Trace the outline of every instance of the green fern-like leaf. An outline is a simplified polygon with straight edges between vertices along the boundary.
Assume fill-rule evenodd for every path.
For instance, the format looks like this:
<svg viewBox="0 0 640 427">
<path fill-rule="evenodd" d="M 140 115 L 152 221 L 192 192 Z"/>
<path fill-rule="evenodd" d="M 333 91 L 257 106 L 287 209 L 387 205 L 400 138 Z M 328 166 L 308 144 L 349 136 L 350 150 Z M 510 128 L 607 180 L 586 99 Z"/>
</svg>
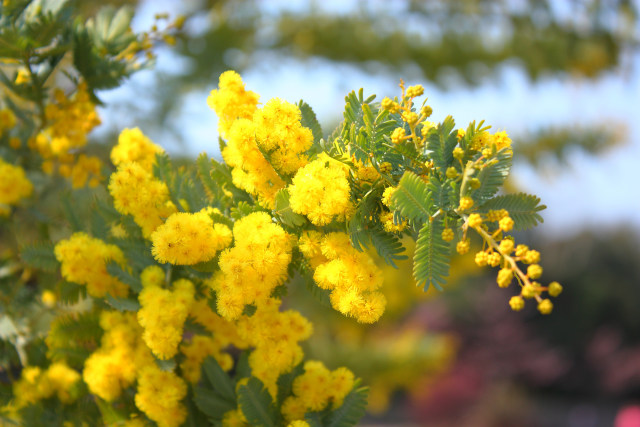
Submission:
<svg viewBox="0 0 640 427">
<path fill-rule="evenodd" d="M 430 155 L 434 162 L 434 165 L 443 171 L 453 163 L 453 150 L 457 144 L 457 135 L 453 130 L 455 126 L 455 122 L 451 116 L 447 116 L 442 124 L 438 125 L 437 132 L 432 132 L 429 136 L 427 142 L 427 149 L 432 150 Z"/>
<path fill-rule="evenodd" d="M 277 410 L 273 404 L 271 397 L 261 381 L 255 377 L 251 377 L 247 383 L 239 387 L 238 392 L 238 403 L 241 410 L 251 426 L 270 427 L 274 427 L 278 425 L 279 416 Z"/>
<path fill-rule="evenodd" d="M 419 176 L 412 172 L 405 172 L 391 198 L 392 206 L 404 217 L 415 223 L 421 223 L 427 221 L 433 208 L 430 191 L 427 185 Z"/>
<path fill-rule="evenodd" d="M 208 198 L 210 201 L 215 198 L 219 191 L 219 187 L 216 183 L 211 176 L 211 163 L 206 153 L 201 153 L 198 157 L 196 161 L 197 170 L 198 176 L 204 188 Z"/>
<path fill-rule="evenodd" d="M 275 200 L 275 209 L 274 213 L 281 221 L 285 225 L 292 228 L 298 228 L 308 223 L 305 217 L 292 211 L 289 200 L 289 193 L 287 189 L 281 189 L 276 193 Z"/>
<path fill-rule="evenodd" d="M 480 205 L 493 196 L 494 196 L 503 184 L 509 174 L 512 162 L 512 154 L 508 149 L 504 149 L 497 153 L 495 160 L 495 163 L 484 167 L 477 175 L 480 182 L 480 187 L 475 190 L 470 194 L 476 204 Z"/>
<path fill-rule="evenodd" d="M 129 286 L 134 292 L 139 293 L 142 289 L 142 284 L 138 275 L 134 275 L 127 271 L 114 261 L 111 261 L 106 264 L 107 271 L 110 275 L 115 277 L 123 283 Z"/>
<path fill-rule="evenodd" d="M 108 304 L 115 309 L 119 311 L 127 311 L 136 312 L 140 310 L 140 305 L 138 301 L 133 299 L 125 298 L 118 298 L 114 297 L 110 294 L 107 294 L 105 299 Z"/>
<path fill-rule="evenodd" d="M 496 210 L 503 209 L 508 210 L 510 217 L 514 220 L 514 230 L 523 230 L 535 227 L 538 223 L 542 223 L 543 219 L 539 213 L 547 207 L 540 204 L 540 200 L 537 196 L 522 193 L 497 196 L 484 203 L 478 210 L 481 212 L 487 212 L 490 210 Z"/>
<path fill-rule="evenodd" d="M 418 286 L 424 286 L 425 292 L 433 284 L 437 289 L 442 290 L 441 285 L 444 285 L 449 272 L 450 248 L 448 244 L 442 239 L 442 232 L 444 228 L 444 224 L 441 218 L 437 218 L 430 222 L 425 222 L 419 233 L 414 256 L 413 274 Z"/>
<path fill-rule="evenodd" d="M 341 406 L 330 413 L 324 425 L 326 427 L 351 427 L 356 425 L 365 414 L 368 398 L 368 387 L 361 387 L 353 390 L 346 396 Z"/>
<path fill-rule="evenodd" d="M 317 119 L 316 115 L 312 108 L 305 101 L 299 100 L 298 106 L 301 112 L 301 122 L 302 126 L 309 128 L 312 132 L 313 136 L 314 144 L 317 144 L 323 136 L 323 134 L 321 126 Z"/>
<path fill-rule="evenodd" d="M 278 392 L 276 402 L 279 408 L 286 398 L 292 394 L 292 387 L 294 379 L 299 375 L 303 374 L 304 370 L 302 364 L 298 364 L 294 369 L 289 372 L 285 374 L 280 375 L 277 381 L 277 388 Z"/>
<path fill-rule="evenodd" d="M 54 246 L 52 242 L 41 242 L 25 246 L 20 251 L 21 259 L 28 265 L 33 268 L 49 271 L 54 271 L 59 267 L 59 263 L 54 254 Z"/>
<path fill-rule="evenodd" d="M 408 257 L 402 254 L 405 249 L 400 240 L 397 236 L 391 233 L 388 233 L 380 229 L 375 229 L 370 232 L 371 241 L 380 256 L 384 259 L 386 263 L 398 269 L 394 261 L 406 260 Z"/>
<path fill-rule="evenodd" d="M 220 421 L 225 413 L 236 408 L 236 397 L 233 383 L 231 379 L 222 369 L 214 358 L 210 356 L 204 360 L 202 367 L 202 378 L 201 385 L 196 387 L 194 391 L 194 401 L 198 409 L 212 420 L 216 421 Z"/>
</svg>

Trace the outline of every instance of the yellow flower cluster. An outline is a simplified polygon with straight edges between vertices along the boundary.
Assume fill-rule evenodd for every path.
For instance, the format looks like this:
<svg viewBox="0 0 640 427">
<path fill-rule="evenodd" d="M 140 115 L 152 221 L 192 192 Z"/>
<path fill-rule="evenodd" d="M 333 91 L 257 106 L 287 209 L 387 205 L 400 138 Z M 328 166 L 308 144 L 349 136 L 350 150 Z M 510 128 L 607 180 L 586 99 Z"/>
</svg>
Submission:
<svg viewBox="0 0 640 427">
<path fill-rule="evenodd" d="M 88 183 L 89 187 L 93 188 L 97 187 L 102 180 L 101 167 L 102 169 L 102 162 L 97 156 L 88 156 L 84 154 L 80 154 L 71 164 L 61 164 L 59 170 L 61 176 L 71 179 L 72 188 L 82 188 Z"/>
<path fill-rule="evenodd" d="M 51 397 L 55 394 L 60 401 L 65 404 L 73 402 L 77 396 L 75 386 L 80 379 L 80 374 L 61 362 L 57 362 L 50 365 L 44 372 L 38 367 L 25 367 L 22 372 L 20 380 L 14 383 L 13 388 L 14 396 L 16 396 L 16 404 L 17 408 L 38 402 L 39 400 Z"/>
<path fill-rule="evenodd" d="M 194 384 L 200 380 L 202 363 L 207 356 L 212 356 L 224 371 L 229 371 L 233 366 L 233 359 L 229 354 L 222 351 L 225 346 L 217 336 L 211 337 L 203 335 L 194 335 L 189 342 L 183 343 L 180 347 L 180 352 L 186 357 L 180 365 L 182 374 L 186 380 Z"/>
<path fill-rule="evenodd" d="M 143 235 L 148 238 L 155 229 L 163 223 L 163 219 L 168 217 L 176 211 L 176 207 L 169 199 L 169 191 L 167 185 L 153 176 L 151 172 L 144 169 L 140 164 L 134 162 L 121 164 L 115 173 L 110 176 L 109 191 L 114 200 L 114 206 L 121 214 L 131 214 L 136 222 L 142 229 Z"/>
<path fill-rule="evenodd" d="M 232 177 L 234 185 L 257 197 L 262 204 L 270 208 L 274 208 L 275 195 L 277 191 L 285 186 L 285 184 L 273 167 L 265 158 L 260 151 L 255 140 L 256 126 L 254 122 L 248 119 L 240 119 L 234 122 L 230 130 L 227 145 L 222 151 L 222 155 L 226 163 L 232 167 Z"/>
<path fill-rule="evenodd" d="M 116 278 L 108 274 L 106 267 L 107 261 L 114 261 L 121 265 L 125 263 L 124 254 L 117 246 L 106 243 L 99 239 L 91 237 L 84 232 L 76 232 L 69 239 L 58 242 L 54 250 L 56 258 L 61 264 L 61 273 L 65 279 L 75 283 L 86 285 L 88 294 L 94 297 L 103 298 L 108 293 L 115 297 L 125 297 L 130 289 Z"/>
<path fill-rule="evenodd" d="M 12 129 L 16 124 L 16 119 L 15 115 L 12 110 L 8 109 L 0 109 L 0 137 L 4 136 L 5 131 Z"/>
<path fill-rule="evenodd" d="M 22 199 L 30 196 L 33 191 L 33 185 L 26 176 L 24 169 L 19 166 L 12 165 L 6 162 L 0 156 L 0 205 L 15 205 Z"/>
<path fill-rule="evenodd" d="M 366 253 L 357 251 L 351 244 L 347 234 L 339 232 L 330 233 L 324 236 L 317 232 L 310 232 L 302 237 L 299 247 L 301 251 L 310 262 L 317 264 L 314 274 L 314 279 L 320 288 L 331 290 L 330 300 L 333 307 L 344 315 L 354 317 L 361 323 L 375 323 L 383 313 L 386 305 L 386 299 L 384 295 L 377 291 L 383 283 L 383 275 L 374 262 Z M 324 262 L 318 264 L 321 254 L 324 258 Z"/>
<path fill-rule="evenodd" d="M 215 224 L 209 215 L 209 210 L 205 209 L 196 213 L 177 212 L 173 214 L 151 234 L 151 240 L 153 244 L 152 252 L 156 260 L 162 263 L 170 263 L 176 265 L 190 265 L 211 260 L 217 252 L 225 248 L 231 243 L 232 237 L 231 230 L 224 224 Z"/>
<path fill-rule="evenodd" d="M 485 131 L 474 135 L 471 141 L 471 149 L 478 151 L 485 149 L 490 149 L 495 145 L 496 151 L 498 151 L 504 148 L 510 148 L 512 142 L 510 138 L 505 131 L 500 131 L 493 134 Z M 490 150 L 486 153 L 490 153 Z"/>
<path fill-rule="evenodd" d="M 322 411 L 333 401 L 332 409 L 336 409 L 342 405 L 344 398 L 353 388 L 355 383 L 353 374 L 349 369 L 342 367 L 330 372 L 320 361 L 309 361 L 304 364 L 305 372 L 294 379 L 292 387 L 294 396 L 288 397 L 283 403 L 281 410 L 283 415 L 287 421 L 302 420 L 306 412 L 315 411 Z"/>
<path fill-rule="evenodd" d="M 91 102 L 85 83 L 78 86 L 78 90 L 72 98 L 68 98 L 62 90 L 58 89 L 53 93 L 55 102 L 46 106 L 46 117 L 48 126 L 35 137 L 34 146 L 45 158 L 58 157 L 68 153 L 73 149 L 83 147 L 87 141 L 87 134 L 96 126 L 100 124 L 100 119 L 96 112 L 95 105 Z"/>
<path fill-rule="evenodd" d="M 146 170 L 151 171 L 156 159 L 156 154 L 160 154 L 164 152 L 162 148 L 152 142 L 149 138 L 144 135 L 138 127 L 131 129 L 123 129 L 118 138 L 118 143 L 111 151 L 110 155 L 112 163 L 116 166 L 125 163 L 136 162 Z"/>
<path fill-rule="evenodd" d="M 293 310 L 279 312 L 280 300 L 271 298 L 259 306 L 253 316 L 242 316 L 237 323 L 238 333 L 249 345 L 256 348 L 250 354 L 249 359 L 252 375 L 261 380 L 274 399 L 277 394 L 277 380 L 280 375 L 293 369 L 303 359 L 303 352 L 298 343 L 309 338 L 312 332 L 312 324 L 298 312 Z"/>
<path fill-rule="evenodd" d="M 222 423 L 222 427 L 249 427 L 249 424 L 241 409 L 237 409 L 226 412 L 223 416 Z"/>
<path fill-rule="evenodd" d="M 221 136 L 225 138 L 234 121 L 240 118 L 251 119 L 257 107 L 259 95 L 251 91 L 246 91 L 245 86 L 240 76 L 235 71 L 226 71 L 220 75 L 219 82 L 219 88 L 212 90 L 207 100 L 209 107 L 215 111 L 219 119 L 218 129 Z"/>
<path fill-rule="evenodd" d="M 257 212 L 246 216 L 235 223 L 233 229 L 235 243 L 234 247 L 224 250 L 219 257 L 220 272 L 209 282 L 217 295 L 217 311 L 223 317 L 230 320 L 237 319 L 242 313 L 246 304 L 254 304 L 259 307 L 267 302 L 273 290 L 284 282 L 288 275 L 287 269 L 292 257 L 292 238 L 279 226 L 273 223 L 270 215 L 264 212 Z"/>
<path fill-rule="evenodd" d="M 114 311 L 102 311 L 100 319 L 100 325 L 105 332 L 102 338 L 101 347 L 86 360 L 83 372 L 83 379 L 92 393 L 107 401 L 111 402 L 120 396 L 124 388 L 131 386 L 136 379 L 136 375 L 142 367 L 155 364 L 152 354 L 142 340 L 142 331 L 137 321 L 134 313 L 122 313 Z"/>
<path fill-rule="evenodd" d="M 171 358 L 177 353 L 179 344 L 182 339 L 184 323 L 188 315 L 190 307 L 193 302 L 195 289 L 191 281 L 185 279 L 178 279 L 173 284 L 173 291 L 153 285 L 145 287 L 139 295 L 141 307 L 137 314 L 138 323 L 144 328 L 143 338 L 145 343 L 159 359 L 166 360 Z"/>
<path fill-rule="evenodd" d="M 269 154 L 272 166 L 282 174 L 289 175 L 308 163 L 308 159 L 305 153 L 311 146 L 313 142 L 313 136 L 311 130 L 301 125 L 301 111 L 297 106 L 277 98 L 268 101 L 265 106 L 254 113 L 254 121 L 256 128 L 256 139 L 259 147 Z"/>
<path fill-rule="evenodd" d="M 325 225 L 335 220 L 344 221 L 352 215 L 354 209 L 350 199 L 349 170 L 348 166 L 330 157 L 322 152 L 317 159 L 298 170 L 289 188 L 290 198 L 290 205 L 293 211 L 299 214 L 306 215 L 314 225 Z"/>
<path fill-rule="evenodd" d="M 158 427 L 178 427 L 184 422 L 187 416 L 187 408 L 179 402 L 187 395 L 187 386 L 184 380 L 172 372 L 160 370 L 154 363 L 143 367 L 138 377 L 138 383 L 137 392 L 135 396 L 135 403 L 138 408 L 146 414 L 149 418 L 157 423 Z"/>
<path fill-rule="evenodd" d="M 380 220 L 386 232 L 402 232 L 406 228 L 407 224 L 407 220 L 402 220 L 399 224 L 395 224 L 393 219 L 394 215 L 392 212 L 384 212 L 380 214 Z"/>
</svg>

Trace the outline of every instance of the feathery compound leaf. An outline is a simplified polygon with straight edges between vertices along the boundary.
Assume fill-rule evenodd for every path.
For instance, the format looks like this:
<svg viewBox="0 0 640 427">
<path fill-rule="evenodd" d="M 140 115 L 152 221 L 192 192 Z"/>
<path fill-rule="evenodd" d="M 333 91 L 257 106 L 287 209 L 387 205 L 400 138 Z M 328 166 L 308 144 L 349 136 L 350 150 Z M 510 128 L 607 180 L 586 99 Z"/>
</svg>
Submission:
<svg viewBox="0 0 640 427">
<path fill-rule="evenodd" d="M 478 209 L 481 212 L 487 212 L 490 210 L 495 210 L 504 209 L 508 211 L 510 216 L 514 222 L 514 229 L 519 231 L 534 227 L 543 222 L 543 218 L 537 213 L 547 208 L 546 205 L 540 205 L 540 200 L 537 196 L 522 193 L 497 196 L 489 200 Z"/>
<path fill-rule="evenodd" d="M 281 221 L 285 225 L 292 228 L 301 227 L 307 223 L 306 217 L 293 212 L 290 206 L 289 193 L 287 189 L 281 189 L 276 193 L 275 200 L 275 214 Z"/>
<path fill-rule="evenodd" d="M 304 373 L 303 365 L 300 362 L 294 369 L 287 373 L 280 375 L 277 381 L 277 388 L 278 392 L 277 397 L 277 404 L 280 408 L 285 399 L 292 394 L 292 388 L 294 379 L 300 375 Z"/>
<path fill-rule="evenodd" d="M 443 171 L 453 163 L 453 150 L 457 144 L 457 133 L 453 131 L 455 123 L 451 116 L 447 116 L 442 124 L 438 125 L 437 132 L 432 132 L 429 136 L 427 143 L 427 148 L 433 152 L 430 155 L 434 162 L 434 165 Z"/>
<path fill-rule="evenodd" d="M 251 377 L 247 383 L 239 387 L 238 392 L 238 403 L 241 410 L 251 426 L 272 427 L 278 426 L 278 413 L 272 401 L 270 394 L 259 379 Z"/>
<path fill-rule="evenodd" d="M 203 363 L 201 368 L 202 374 L 202 386 L 195 387 L 194 394 L 194 401 L 199 410 L 214 420 L 221 420 L 224 413 L 236 408 L 236 397 L 232 380 L 222 369 L 213 357 L 208 356 Z"/>
<path fill-rule="evenodd" d="M 415 223 L 419 223 L 427 221 L 430 217 L 430 212 L 433 208 L 431 197 L 428 186 L 419 176 L 412 172 L 405 172 L 391 198 L 392 205 L 403 216 Z"/>
<path fill-rule="evenodd" d="M 505 149 L 498 152 L 494 160 L 494 163 L 485 167 L 476 175 L 480 182 L 480 187 L 472 192 L 471 196 L 475 203 L 479 205 L 496 194 L 509 174 L 512 162 L 512 151 Z"/>
<path fill-rule="evenodd" d="M 371 241 L 380 256 L 384 259 L 386 263 L 398 269 L 394 261 L 399 260 L 404 260 L 408 258 L 406 255 L 402 255 L 405 249 L 400 240 L 397 236 L 391 233 L 388 233 L 380 229 L 375 229 L 370 232 Z"/>
<path fill-rule="evenodd" d="M 317 144 L 323 136 L 323 134 L 321 126 L 317 119 L 316 115 L 310 105 L 300 99 L 298 106 L 301 112 L 301 122 L 302 126 L 309 128 L 312 132 L 313 136 L 314 144 Z"/>
<path fill-rule="evenodd" d="M 112 276 L 116 277 L 117 279 L 126 284 L 135 292 L 138 293 L 142 290 L 142 284 L 138 276 L 130 273 L 121 267 L 120 265 L 113 261 L 109 261 L 106 265 L 107 272 Z"/>
<path fill-rule="evenodd" d="M 140 305 L 138 301 L 133 299 L 125 298 L 114 298 L 111 294 L 107 294 L 105 299 L 109 305 L 119 311 L 127 311 L 136 312 L 140 310 Z"/>
<path fill-rule="evenodd" d="M 31 267 L 48 271 L 53 271 L 57 269 L 59 265 L 59 263 L 54 254 L 54 246 L 52 242 L 41 242 L 29 245 L 23 247 L 20 252 L 20 256 L 23 261 L 24 262 Z"/>
<path fill-rule="evenodd" d="M 201 153 L 198 157 L 196 163 L 198 176 L 204 188 L 208 198 L 212 200 L 219 191 L 219 187 L 213 179 L 211 175 L 211 163 L 206 153 Z"/>
<path fill-rule="evenodd" d="M 214 391 L 224 399 L 231 402 L 235 402 L 236 398 L 234 385 L 231 379 L 219 365 L 215 358 L 208 356 L 205 360 L 202 366 L 202 370 L 203 376 Z"/>
<path fill-rule="evenodd" d="M 432 221 L 425 223 L 419 233 L 414 256 L 413 274 L 418 286 L 424 286 L 425 291 L 433 284 L 437 289 L 442 290 L 440 285 L 444 285 L 449 272 L 450 256 L 450 247 L 442 238 L 442 232 L 444 228 L 443 219 L 437 218 Z"/>
<path fill-rule="evenodd" d="M 362 387 L 357 389 L 352 390 L 345 398 L 342 405 L 331 413 L 324 425 L 327 427 L 348 427 L 355 426 L 364 415 L 366 410 L 368 395 L 368 387 Z"/>
</svg>

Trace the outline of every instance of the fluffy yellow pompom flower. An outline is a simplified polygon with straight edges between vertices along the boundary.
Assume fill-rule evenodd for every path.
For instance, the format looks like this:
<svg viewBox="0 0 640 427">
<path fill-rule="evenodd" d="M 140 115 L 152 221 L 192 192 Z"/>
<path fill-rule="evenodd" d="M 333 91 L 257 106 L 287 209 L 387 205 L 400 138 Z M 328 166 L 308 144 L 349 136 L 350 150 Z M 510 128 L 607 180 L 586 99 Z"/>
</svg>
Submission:
<svg viewBox="0 0 640 427">
<path fill-rule="evenodd" d="M 258 307 L 252 317 L 242 316 L 238 321 L 237 326 L 239 335 L 251 346 L 256 348 L 249 355 L 249 364 L 252 371 L 252 375 L 260 379 L 274 398 L 277 394 L 277 383 L 278 377 L 294 368 L 303 359 L 303 352 L 298 343 L 309 338 L 312 332 L 312 326 L 310 322 L 295 310 L 279 311 L 281 301 L 276 299 L 269 299 Z"/>
<path fill-rule="evenodd" d="M 106 262 L 112 260 L 122 265 L 125 261 L 123 252 L 116 246 L 106 243 L 99 239 L 91 237 L 85 233 L 79 232 L 73 234 L 69 239 L 60 241 L 55 247 L 54 252 L 57 259 L 61 264 L 61 273 L 65 279 L 75 283 L 86 285 L 89 295 L 100 298 L 109 293 L 116 297 L 125 297 L 128 293 L 128 287 L 113 276 L 109 275 L 106 269 Z"/>
<path fill-rule="evenodd" d="M 321 361 L 309 361 L 304 364 L 305 372 L 294 379 L 292 386 L 293 395 L 285 400 L 281 409 L 286 420 L 292 421 L 310 411 L 322 411 L 333 401 L 333 410 L 342 405 L 345 396 L 353 389 L 355 382 L 353 373 L 346 368 L 342 367 L 330 372 Z"/>
<path fill-rule="evenodd" d="M 218 89 L 212 90 L 207 100 L 208 106 L 215 111 L 219 119 L 218 129 L 221 136 L 225 138 L 234 121 L 240 118 L 251 119 L 257 107 L 259 95 L 254 92 L 245 90 L 245 85 L 239 74 L 234 71 L 229 70 L 220 75 Z"/>
<path fill-rule="evenodd" d="M 55 394 L 60 401 L 65 404 L 71 403 L 76 399 L 77 395 L 76 385 L 80 379 L 79 373 L 62 362 L 57 362 L 50 365 L 48 369 L 44 371 L 37 367 L 24 367 L 20 380 L 14 383 L 13 390 L 16 397 L 15 405 L 20 408 L 29 404 L 33 404 L 42 399 L 50 398 Z"/>
<path fill-rule="evenodd" d="M 347 234 L 337 232 L 326 235 L 321 244 L 322 253 L 328 260 L 315 268 L 314 279 L 320 288 L 331 290 L 330 299 L 332 306 L 343 314 L 352 317 L 363 323 L 375 323 L 384 312 L 386 305 L 386 298 L 378 290 L 382 284 L 383 275 L 374 262 L 366 253 L 360 252 L 352 247 Z"/>
<path fill-rule="evenodd" d="M 135 405 L 160 427 L 176 427 L 181 425 L 186 418 L 187 414 L 186 407 L 179 402 L 187 395 L 187 386 L 185 382 L 173 372 L 162 371 L 154 364 L 143 368 L 138 376 L 138 383 L 137 392 L 135 396 Z"/>
<path fill-rule="evenodd" d="M 256 111 L 254 115 L 254 121 L 256 128 L 256 139 L 259 147 L 270 153 L 271 164 L 281 173 L 287 175 L 291 174 L 306 164 L 308 160 L 304 152 L 310 148 L 313 142 L 313 136 L 311 130 L 301 125 L 301 112 L 297 106 L 277 98 L 268 101 L 264 107 Z"/>
<path fill-rule="evenodd" d="M 0 204 L 14 205 L 22 199 L 30 196 L 33 191 L 33 185 L 26 176 L 25 171 L 20 166 L 16 166 L 6 163 L 0 156 Z"/>
<path fill-rule="evenodd" d="M 234 185 L 258 197 L 259 201 L 269 208 L 273 208 L 275 201 L 275 193 L 286 185 L 279 176 L 272 165 L 268 162 L 260 151 L 255 138 L 256 126 L 250 119 L 237 119 L 230 128 L 227 145 L 222 151 L 222 155 L 226 163 L 232 167 L 232 177 Z"/>
<path fill-rule="evenodd" d="M 182 339 L 184 323 L 188 315 L 190 307 L 194 299 L 194 286 L 188 279 L 179 279 L 173 283 L 173 291 L 155 286 L 145 287 L 139 295 L 141 307 L 137 314 L 138 321 L 144 329 L 143 338 L 146 344 L 159 359 L 166 360 L 171 358 L 177 353 L 179 344 Z"/>
<path fill-rule="evenodd" d="M 216 253 L 230 244 L 232 239 L 231 230 L 223 224 L 215 224 L 205 209 L 194 214 L 182 212 L 173 214 L 151 234 L 151 240 L 153 244 L 152 252 L 156 260 L 162 263 L 170 263 L 176 265 L 191 265 L 208 261 L 214 257 Z"/>
<path fill-rule="evenodd" d="M 140 368 L 155 363 L 151 352 L 142 340 L 142 330 L 137 321 L 134 313 L 125 313 L 105 311 L 101 313 L 100 325 L 105 332 L 102 339 L 101 347 L 86 360 L 83 371 L 83 379 L 92 393 L 107 401 L 113 401 L 121 395 L 123 389 L 133 384 Z"/>
<path fill-rule="evenodd" d="M 229 320 L 237 319 L 247 304 L 262 304 L 268 299 L 274 289 L 285 281 L 288 275 L 287 270 L 291 261 L 292 239 L 279 225 L 273 223 L 270 215 L 264 212 L 257 212 L 246 216 L 235 223 L 233 230 L 235 246 L 225 250 L 220 254 L 219 261 L 220 271 L 214 279 L 209 283 L 217 293 L 217 310 L 220 315 Z"/>
<path fill-rule="evenodd" d="M 116 172 L 111 175 L 109 186 L 109 191 L 114 200 L 114 206 L 121 214 L 131 214 L 136 222 L 142 229 L 143 235 L 148 238 L 155 229 L 163 223 L 163 219 L 176 212 L 176 207 L 169 201 L 169 191 L 167 185 L 153 176 L 151 172 L 144 169 L 139 163 L 122 163 Z"/>
<path fill-rule="evenodd" d="M 348 180 L 349 167 L 321 152 L 318 158 L 297 171 L 289 188 L 290 198 L 290 204 L 293 211 L 307 216 L 314 225 L 325 225 L 335 220 L 343 221 L 349 217 L 353 210 L 353 206 L 350 200 L 350 188 Z"/>
<path fill-rule="evenodd" d="M 162 148 L 155 144 L 137 128 L 122 130 L 118 138 L 118 143 L 111 151 L 110 157 L 113 164 L 117 166 L 123 163 L 136 162 L 142 166 L 146 171 L 151 171 L 157 155 L 164 152 Z"/>
</svg>

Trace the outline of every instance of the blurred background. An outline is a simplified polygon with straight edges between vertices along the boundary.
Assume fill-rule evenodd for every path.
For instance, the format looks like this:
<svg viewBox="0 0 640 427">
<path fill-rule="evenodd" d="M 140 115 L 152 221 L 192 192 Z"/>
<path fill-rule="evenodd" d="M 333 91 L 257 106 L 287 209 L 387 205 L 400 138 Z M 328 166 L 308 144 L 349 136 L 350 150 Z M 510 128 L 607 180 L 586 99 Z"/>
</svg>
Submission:
<svg viewBox="0 0 640 427">
<path fill-rule="evenodd" d="M 137 126 L 175 156 L 194 157 L 201 151 L 219 157 L 216 115 L 206 106 L 206 96 L 217 84 L 219 73 L 231 68 L 241 73 L 249 89 L 260 93 L 262 103 L 275 96 L 294 102 L 303 99 L 315 109 L 326 137 L 341 120 L 345 95 L 354 88 L 381 97 L 398 95 L 398 80 L 424 85 L 436 122 L 451 114 L 461 128 L 473 120 L 484 120 L 496 130 L 506 130 L 514 141 L 515 163 L 508 190 L 537 194 L 548 207 L 543 213 L 544 225 L 515 238 L 541 251 L 546 280 L 557 280 L 565 287 L 553 314 L 543 318 L 534 309 L 514 314 L 506 305 L 511 291 L 498 289 L 492 271 L 477 268 L 470 257 L 457 260 L 445 292 L 416 290 L 408 267 L 385 268 L 388 311 L 376 327 L 360 327 L 311 301 L 302 312 L 315 320 L 316 334 L 306 351 L 332 368 L 347 364 L 371 386 L 369 425 L 463 426 L 640 426 L 640 193 L 637 182 L 640 141 L 637 125 L 640 120 L 640 2 L 628 0 L 560 0 L 346 1 L 225 1 L 113 0 L 109 3 L 136 7 L 135 30 L 149 30 L 158 12 L 188 17 L 175 46 L 159 49 L 155 68 L 138 73 L 120 89 L 98 93 L 107 106 L 101 113 L 105 122 L 92 136 L 111 145 L 122 128 Z M 293 289 L 289 297 L 300 305 L 310 298 L 303 286 Z M 83 8 L 97 7 L 94 2 L 83 2 Z"/>
</svg>

